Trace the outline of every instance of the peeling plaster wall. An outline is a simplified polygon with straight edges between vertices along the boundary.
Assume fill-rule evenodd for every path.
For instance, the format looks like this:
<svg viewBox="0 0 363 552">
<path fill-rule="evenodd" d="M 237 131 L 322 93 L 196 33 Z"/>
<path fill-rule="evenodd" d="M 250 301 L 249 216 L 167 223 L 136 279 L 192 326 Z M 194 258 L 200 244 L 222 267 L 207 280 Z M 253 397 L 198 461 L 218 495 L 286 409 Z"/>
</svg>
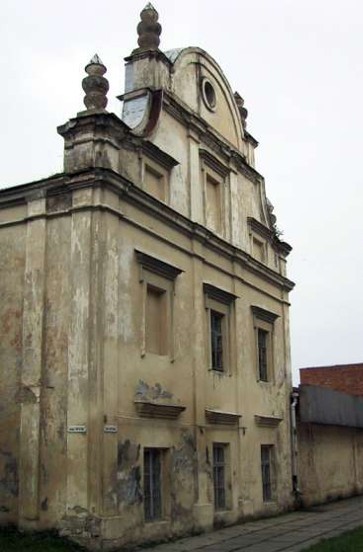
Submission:
<svg viewBox="0 0 363 552">
<path fill-rule="evenodd" d="M 301 497 L 304 505 L 317 504 L 332 500 L 363 493 L 363 429 L 298 422 L 299 484 L 302 493 Z"/>
<path fill-rule="evenodd" d="M 220 256 L 208 246 L 190 238 L 111 190 L 83 186 L 69 197 L 61 195 L 42 204 L 47 214 L 39 227 L 44 239 L 44 267 L 43 295 L 36 294 L 43 306 L 39 349 L 41 353 L 40 385 L 38 396 L 23 382 L 23 318 L 25 258 L 37 254 L 24 223 L 1 230 L 0 237 L 6 264 L 1 284 L 6 302 L 2 307 L 3 392 L 12 399 L 2 404 L 1 421 L 6 434 L 0 450 L 1 485 L 5 499 L 1 505 L 1 519 L 16 522 L 27 528 L 59 528 L 74 539 L 95 547 L 101 539 L 105 547 L 163 539 L 234 522 L 244 517 L 277 513 L 291 505 L 288 403 L 290 380 L 286 342 L 286 314 L 275 286 L 252 273 L 241 274 L 230 258 Z M 136 249 L 182 270 L 175 280 L 172 293 L 173 324 L 172 333 L 173 355 L 161 356 L 142 351 L 143 311 L 143 284 Z M 232 346 L 236 350 L 230 373 L 221 376 L 209 370 L 207 317 L 203 282 L 208 282 L 237 296 L 231 315 Z M 165 451 L 164 521 L 144 524 L 143 457 L 145 447 L 155 447 Z M 267 384 L 257 383 L 252 303 L 277 314 L 274 333 L 274 381 Z M 229 443 L 230 510 L 216 514 L 213 509 L 213 446 L 215 442 Z M 276 449 L 277 500 L 271 505 L 263 503 L 260 468 L 260 447 L 261 443 L 274 444 Z M 30 449 L 31 459 L 37 449 L 37 463 L 27 464 L 26 434 L 19 454 L 20 411 L 17 401 L 39 410 L 39 445 Z M 139 414 L 134 402 L 136 398 L 171 409 L 181 407 L 181 413 L 170 420 Z M 235 428 L 207 423 L 205 408 L 238 413 L 242 416 Z M 29 477 L 38 482 L 37 491 L 17 510 L 17 491 Z M 256 427 L 255 415 L 282 417 L 281 424 L 273 428 Z M 25 505 L 37 514 L 31 519 L 24 514 Z"/>
<path fill-rule="evenodd" d="M 40 474 L 41 492 L 39 497 L 40 505 L 40 516 L 44 527 L 51 527 L 58 524 L 59 518 L 64 514 L 66 497 L 66 471 L 59 466 L 66 466 L 67 456 L 66 444 L 67 426 L 67 389 L 68 349 L 70 310 L 70 217 L 65 216 L 49 220 L 47 227 L 47 240 L 46 259 L 47 275 L 45 295 L 44 364 L 41 422 L 41 442 L 40 453 L 41 461 Z"/>
<path fill-rule="evenodd" d="M 20 404 L 22 392 L 19 385 L 22 362 L 22 325 L 23 303 L 23 288 L 25 261 L 25 227 L 10 226 L 2 230 L 0 244 L 0 298 L 0 392 L 1 396 L 0 407 L 0 521 L 16 523 L 18 514 L 19 470 L 19 446 Z M 32 394 L 25 389 L 23 395 Z"/>
</svg>

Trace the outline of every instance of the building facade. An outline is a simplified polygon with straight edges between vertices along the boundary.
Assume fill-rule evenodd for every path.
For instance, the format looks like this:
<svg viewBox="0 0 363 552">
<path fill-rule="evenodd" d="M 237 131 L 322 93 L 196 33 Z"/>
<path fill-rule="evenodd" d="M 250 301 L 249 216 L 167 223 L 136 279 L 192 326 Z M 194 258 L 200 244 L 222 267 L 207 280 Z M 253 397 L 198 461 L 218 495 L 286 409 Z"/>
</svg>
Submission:
<svg viewBox="0 0 363 552">
<path fill-rule="evenodd" d="M 15 523 L 26 529 L 58 528 L 64 534 L 95 548 L 165 539 L 254 516 L 274 514 L 290 507 L 293 501 L 289 407 L 291 384 L 289 341 L 289 296 L 294 284 L 286 277 L 286 258 L 292 248 L 279 238 L 271 205 L 266 198 L 264 178 L 254 168 L 254 151 L 258 143 L 246 129 L 247 112 L 240 94 L 234 93 L 219 66 L 203 49 L 191 48 L 162 52 L 159 47 L 161 29 L 155 9 L 149 4 L 141 13 L 138 46 L 127 59 L 122 119 L 107 111 L 105 67 L 96 55 L 87 66 L 83 84 L 86 109 L 58 129 L 65 142 L 63 172 L 44 180 L 0 191 L 0 324 L 1 407 L 0 412 L 0 523 Z"/>
</svg>

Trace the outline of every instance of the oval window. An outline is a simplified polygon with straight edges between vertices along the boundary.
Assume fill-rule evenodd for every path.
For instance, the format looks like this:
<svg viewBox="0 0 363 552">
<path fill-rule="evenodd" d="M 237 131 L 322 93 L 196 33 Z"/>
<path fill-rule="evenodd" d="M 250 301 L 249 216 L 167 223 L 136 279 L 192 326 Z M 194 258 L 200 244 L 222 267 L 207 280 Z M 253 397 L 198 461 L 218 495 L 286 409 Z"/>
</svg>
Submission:
<svg viewBox="0 0 363 552">
<path fill-rule="evenodd" d="M 206 103 L 207 108 L 213 111 L 215 110 L 216 104 L 216 95 L 215 90 L 212 84 L 208 79 L 204 78 L 202 82 L 202 95 L 205 105 Z"/>
</svg>

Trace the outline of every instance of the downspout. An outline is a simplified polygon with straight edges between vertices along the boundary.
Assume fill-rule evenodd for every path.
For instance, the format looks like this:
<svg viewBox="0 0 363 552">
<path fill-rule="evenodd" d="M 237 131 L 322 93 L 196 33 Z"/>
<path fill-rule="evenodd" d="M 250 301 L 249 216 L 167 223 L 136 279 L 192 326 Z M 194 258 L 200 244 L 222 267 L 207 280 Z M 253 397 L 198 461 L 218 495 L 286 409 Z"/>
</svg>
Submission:
<svg viewBox="0 0 363 552">
<path fill-rule="evenodd" d="M 298 507 L 300 503 L 301 492 L 298 486 L 298 444 L 297 435 L 296 412 L 296 407 L 298 403 L 299 394 L 297 391 L 293 391 L 291 395 L 291 403 L 290 407 L 291 417 L 291 441 L 292 451 L 291 449 L 292 457 L 292 490 L 295 498 L 295 502 Z"/>
</svg>

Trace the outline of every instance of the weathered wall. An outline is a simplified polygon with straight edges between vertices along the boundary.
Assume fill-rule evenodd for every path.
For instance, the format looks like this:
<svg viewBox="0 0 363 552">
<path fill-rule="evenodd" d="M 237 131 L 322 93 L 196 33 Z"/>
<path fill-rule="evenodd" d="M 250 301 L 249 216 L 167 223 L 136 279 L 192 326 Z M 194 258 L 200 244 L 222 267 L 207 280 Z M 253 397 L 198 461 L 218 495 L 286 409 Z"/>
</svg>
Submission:
<svg viewBox="0 0 363 552">
<path fill-rule="evenodd" d="M 363 430 L 345 427 L 321 425 L 310 423 L 298 423 L 299 485 L 302 494 L 303 505 L 309 505 L 349 496 L 363 492 Z"/>
<path fill-rule="evenodd" d="M 25 227 L 8 226 L 2 229 L 0 255 L 1 259 L 0 268 L 0 387 L 1 394 L 0 409 L 0 515 L 2 519 L 9 522 L 16 523 L 18 516 L 19 473 L 19 443 L 21 390 L 19 385 L 22 363 L 22 342 L 23 290 L 25 259 Z M 3 214 L 3 220 L 9 220 L 9 214 Z M 12 210 L 11 216 L 18 215 Z"/>
<path fill-rule="evenodd" d="M 220 257 L 208 245 L 191 238 L 108 188 L 83 187 L 78 190 L 35 201 L 29 199 L 27 213 L 38 209 L 36 229 L 32 217 L 1 228 L 0 238 L 2 257 L 6 262 L 2 284 L 2 395 L 2 460 L 0 476 L 2 488 L 1 520 L 16 522 L 27 528 L 59 527 L 76 539 L 99 535 L 110 545 L 139 540 L 159 539 L 222 523 L 231 523 L 244 516 L 278 512 L 291 504 L 288 403 L 290 379 L 285 346 L 286 312 L 273 285 L 253 274 L 241 275 L 241 268 L 226 256 Z M 142 351 L 143 289 L 136 249 L 181 269 L 173 285 L 173 355 L 161 356 Z M 220 374 L 208 369 L 208 335 L 203 284 L 207 282 L 236 295 L 231 318 L 231 360 L 228 373 Z M 162 523 L 145 524 L 143 516 L 143 449 L 150 446 L 168 450 L 167 513 Z M 274 328 L 274 378 L 267 384 L 256 380 L 256 348 L 251 307 L 254 303 L 279 315 Z M 214 441 L 230 444 L 230 508 L 223 512 L 213 513 L 212 449 Z M 276 500 L 268 505 L 261 500 L 260 443 L 276 445 Z M 186 409 L 176 420 L 139 417 L 134 399 L 151 395 L 156 402 L 163 396 Z M 25 338 L 34 347 L 35 334 L 40 357 L 37 380 L 24 385 L 24 326 L 35 330 Z M 206 421 L 205 408 L 242 415 L 239 424 L 230 427 Z M 23 280 L 28 272 L 33 302 L 43 317 L 24 320 L 23 305 L 29 305 Z M 27 416 L 35 424 L 19 434 L 21 408 L 37 408 L 38 416 Z M 254 416 L 282 418 L 276 427 L 258 427 Z M 84 426 L 84 433 L 70 433 L 72 426 Z M 104 426 L 112 426 L 116 430 L 105 434 Z M 24 494 L 31 483 L 34 490 Z"/>
</svg>

